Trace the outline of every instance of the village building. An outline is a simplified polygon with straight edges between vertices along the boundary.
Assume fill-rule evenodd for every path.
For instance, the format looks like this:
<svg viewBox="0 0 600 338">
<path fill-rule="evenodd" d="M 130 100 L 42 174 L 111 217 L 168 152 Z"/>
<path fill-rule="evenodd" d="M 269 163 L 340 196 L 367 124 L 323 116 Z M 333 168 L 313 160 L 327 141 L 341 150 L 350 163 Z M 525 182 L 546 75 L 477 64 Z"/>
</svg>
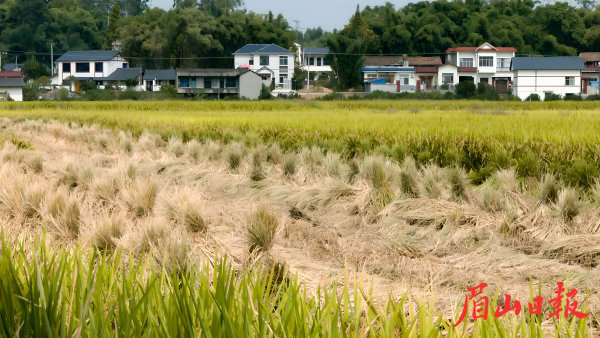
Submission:
<svg viewBox="0 0 600 338">
<path fill-rule="evenodd" d="M 600 94 L 600 90 L 599 86 L 600 80 L 600 52 L 586 52 L 584 53 L 580 53 L 579 55 L 582 59 L 585 68 L 582 72 L 582 96 L 595 95 Z"/>
<path fill-rule="evenodd" d="M 145 91 L 160 91 L 161 87 L 166 84 L 176 86 L 176 69 L 161 69 L 153 70 L 149 69 L 144 71 L 142 79 L 144 83 L 143 82 L 143 87 Z"/>
<path fill-rule="evenodd" d="M 129 68 L 129 62 L 121 55 L 119 51 L 68 51 L 57 59 L 58 69 L 57 75 L 53 76 L 51 80 L 53 85 L 61 85 L 68 84 L 72 86 L 72 90 L 78 91 L 77 83 L 89 80 L 95 81 L 98 85 L 102 85 L 105 78 L 112 74 L 115 70 L 123 68 Z"/>
<path fill-rule="evenodd" d="M 410 57 L 405 55 L 403 56 L 373 56 L 367 57 L 361 70 L 365 86 L 365 90 L 369 92 L 378 90 L 388 92 L 409 92 L 430 91 L 435 89 L 438 73 L 438 69 L 442 64 L 440 57 L 424 57 L 420 56 Z"/>
<path fill-rule="evenodd" d="M 22 73 L 15 71 L 0 71 L 0 101 L 5 101 L 9 100 L 18 101 L 23 101 L 23 89 L 25 85 Z"/>
<path fill-rule="evenodd" d="M 446 51 L 446 62 L 444 67 L 440 67 L 441 71 L 438 77 L 440 80 L 439 84 L 455 85 L 462 81 L 471 81 L 475 83 L 484 83 L 493 86 L 501 94 L 506 94 L 510 92 L 510 86 L 512 82 L 513 76 L 510 68 L 511 60 L 515 55 L 516 51 L 515 47 L 496 47 L 487 42 L 477 47 L 460 47 L 448 48 Z"/>
<path fill-rule="evenodd" d="M 274 44 L 248 44 L 234 52 L 234 68 L 245 68 L 251 70 L 259 75 L 263 84 L 288 90 L 292 90 L 292 81 L 295 63 L 295 54 L 289 50 Z"/>
<path fill-rule="evenodd" d="M 238 96 L 242 98 L 255 99 L 259 97 L 262 85 L 262 81 L 261 76 L 245 68 L 240 68 L 236 69 L 176 69 L 176 80 L 178 93 L 190 95 L 200 95 L 205 94 L 218 99 L 233 96 Z"/>
<path fill-rule="evenodd" d="M 583 61 L 581 57 L 573 56 L 558 56 L 556 57 L 516 57 L 512 59 L 511 69 L 514 74 L 514 80 L 512 90 L 513 94 L 523 100 L 533 94 L 538 94 L 543 100 L 547 94 L 556 94 L 562 97 L 568 94 L 575 94 L 577 95 L 581 93 L 581 74 L 585 69 Z"/>
</svg>

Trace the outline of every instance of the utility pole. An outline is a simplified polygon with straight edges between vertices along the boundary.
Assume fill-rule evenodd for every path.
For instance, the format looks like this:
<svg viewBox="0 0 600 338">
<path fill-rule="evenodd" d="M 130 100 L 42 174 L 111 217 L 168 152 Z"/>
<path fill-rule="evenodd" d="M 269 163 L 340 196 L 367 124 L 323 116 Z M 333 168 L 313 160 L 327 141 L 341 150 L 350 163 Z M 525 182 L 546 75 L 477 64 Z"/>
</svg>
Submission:
<svg viewBox="0 0 600 338">
<path fill-rule="evenodd" d="M 53 58 L 54 60 L 53 55 L 53 48 L 54 42 L 50 42 L 49 45 L 50 43 L 51 51 L 51 77 L 54 76 L 54 65 Z"/>
<path fill-rule="evenodd" d="M 7 53 L 2 51 L 0 51 L 0 71 L 1 69 L 2 61 L 2 57 L 3 53 L 5 55 L 7 55 Z"/>
</svg>

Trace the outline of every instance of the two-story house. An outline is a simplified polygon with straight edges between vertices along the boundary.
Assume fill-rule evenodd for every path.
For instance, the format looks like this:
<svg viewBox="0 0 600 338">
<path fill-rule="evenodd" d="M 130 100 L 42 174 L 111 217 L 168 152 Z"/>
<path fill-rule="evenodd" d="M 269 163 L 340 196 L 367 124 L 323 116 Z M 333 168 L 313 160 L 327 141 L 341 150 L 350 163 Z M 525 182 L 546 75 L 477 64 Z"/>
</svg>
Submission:
<svg viewBox="0 0 600 338">
<path fill-rule="evenodd" d="M 23 90 L 25 85 L 22 73 L 17 71 L 0 71 L 0 101 L 12 100 L 15 101 L 23 101 Z"/>
<path fill-rule="evenodd" d="M 583 60 L 585 69 L 582 72 L 582 96 L 600 94 L 599 82 L 600 84 L 600 52 L 584 52 L 579 55 Z"/>
<path fill-rule="evenodd" d="M 308 72 L 310 79 L 318 79 L 320 75 L 327 73 L 331 73 L 332 69 L 327 58 L 328 53 L 329 55 L 329 48 L 325 47 L 304 47 L 296 43 L 297 51 L 296 57 L 299 62 L 299 67 L 303 70 Z"/>
<path fill-rule="evenodd" d="M 73 77 L 77 80 L 81 81 L 92 80 L 97 82 L 97 84 L 102 85 L 103 80 L 116 70 L 122 68 L 128 68 L 130 63 L 121 55 L 119 51 L 68 51 L 56 60 L 58 67 L 58 74 L 52 78 L 52 85 L 62 85 L 69 78 Z"/>
<path fill-rule="evenodd" d="M 262 82 L 266 85 L 272 84 L 276 87 L 280 87 L 286 89 L 291 89 L 291 81 L 293 77 L 295 61 L 294 53 L 289 50 L 274 44 L 249 44 L 237 50 L 234 54 L 234 68 L 246 68 L 251 70 L 261 76 Z"/>
<path fill-rule="evenodd" d="M 494 86 L 499 93 L 503 94 L 507 93 L 513 77 L 510 69 L 511 59 L 515 56 L 516 50 L 514 47 L 496 47 L 487 42 L 477 47 L 457 47 L 446 49 L 446 64 L 440 68 L 438 79 L 443 83 L 454 85 L 462 81 L 472 81 L 476 83 L 484 83 Z"/>
<path fill-rule="evenodd" d="M 532 94 L 536 94 L 543 98 L 549 93 L 556 94 L 563 96 L 567 94 L 573 94 L 577 95 L 581 93 L 581 72 L 585 69 L 583 61 L 581 57 L 571 56 L 560 56 L 556 57 L 516 57 L 512 59 L 511 69 L 514 73 L 514 82 L 512 88 L 513 94 L 523 100 Z"/>
</svg>

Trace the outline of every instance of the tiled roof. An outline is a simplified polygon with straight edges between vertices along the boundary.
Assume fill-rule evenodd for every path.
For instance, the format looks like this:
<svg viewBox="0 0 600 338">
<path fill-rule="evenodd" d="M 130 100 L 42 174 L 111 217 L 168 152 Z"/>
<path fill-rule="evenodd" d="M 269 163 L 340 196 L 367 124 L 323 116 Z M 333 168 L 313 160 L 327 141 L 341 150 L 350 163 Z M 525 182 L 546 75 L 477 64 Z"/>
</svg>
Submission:
<svg viewBox="0 0 600 338">
<path fill-rule="evenodd" d="M 175 80 L 176 78 L 176 73 L 175 69 L 159 69 L 155 70 L 147 69 L 146 71 L 145 69 L 143 76 L 143 80 Z"/>
<path fill-rule="evenodd" d="M 512 59 L 511 68 L 513 70 L 584 70 L 585 68 L 581 57 L 573 56 L 558 56 L 556 57 L 515 57 Z"/>
<path fill-rule="evenodd" d="M 460 72 L 476 72 L 477 70 L 477 68 L 475 67 L 457 67 L 457 71 Z"/>
<path fill-rule="evenodd" d="M 25 85 L 23 78 L 9 77 L 5 77 L 7 78 L 0 78 L 0 87 L 24 87 Z"/>
<path fill-rule="evenodd" d="M 365 58 L 364 66 L 403 66 L 404 56 L 370 56 Z M 425 57 L 421 56 L 406 57 L 409 66 L 433 66 L 442 65 L 441 58 L 437 56 Z"/>
<path fill-rule="evenodd" d="M 255 54 L 259 53 L 270 54 L 293 54 L 292 52 L 284 48 L 274 44 L 248 44 L 237 50 L 234 54 Z"/>
<path fill-rule="evenodd" d="M 102 80 L 109 81 L 125 81 L 132 78 L 136 78 L 136 79 L 140 76 L 142 72 L 142 68 L 121 68 L 117 69 L 107 77 Z"/>
<path fill-rule="evenodd" d="M 112 59 L 119 54 L 119 51 L 104 51 L 92 50 L 90 51 L 69 51 L 64 54 L 56 60 L 57 62 L 88 61 L 108 61 Z"/>
<path fill-rule="evenodd" d="M 474 52 L 478 50 L 482 51 L 491 52 L 516 52 L 516 49 L 513 47 L 496 47 L 486 42 L 482 44 L 482 45 L 474 47 L 458 47 L 448 48 L 445 53 L 466 52 Z M 484 48 L 484 46 L 489 46 L 492 48 Z"/>
<path fill-rule="evenodd" d="M 207 76 L 215 77 L 238 76 L 250 71 L 249 69 L 245 68 L 232 69 L 220 68 L 189 68 L 183 69 L 177 68 L 177 76 L 197 76 L 202 77 Z"/>
<path fill-rule="evenodd" d="M 428 66 L 417 66 L 419 67 L 415 67 L 415 72 L 418 73 L 437 73 L 438 69 L 438 67 L 434 66 L 426 67 Z"/>
<path fill-rule="evenodd" d="M 578 55 L 583 58 L 583 62 L 600 62 L 600 52 L 583 52 Z"/>
<path fill-rule="evenodd" d="M 21 72 L 15 71 L 0 71 L 0 78 L 22 78 L 23 76 Z"/>
<path fill-rule="evenodd" d="M 322 48 L 321 47 L 317 48 L 307 47 L 303 49 L 304 56 L 305 55 L 324 55 L 329 54 L 329 48 L 326 47 Z"/>
</svg>

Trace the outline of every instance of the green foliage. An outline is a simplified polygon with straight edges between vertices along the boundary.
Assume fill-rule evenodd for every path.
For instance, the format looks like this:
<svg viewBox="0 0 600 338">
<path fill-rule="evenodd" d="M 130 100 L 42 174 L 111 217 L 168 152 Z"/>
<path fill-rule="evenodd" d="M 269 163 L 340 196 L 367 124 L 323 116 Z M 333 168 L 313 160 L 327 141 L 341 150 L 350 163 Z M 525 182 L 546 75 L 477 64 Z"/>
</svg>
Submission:
<svg viewBox="0 0 600 338">
<path fill-rule="evenodd" d="M 121 16 L 121 10 L 119 4 L 115 3 L 112 8 L 107 29 L 105 33 L 104 40 L 104 44 L 103 46 L 106 51 L 112 49 L 112 44 L 116 41 L 118 36 L 117 33 L 117 28 L 119 24 L 120 14 Z"/>
<path fill-rule="evenodd" d="M 50 71 L 46 67 L 35 60 L 29 59 L 22 67 L 22 72 L 26 80 L 31 79 L 37 79 L 43 76 L 45 77 L 50 76 Z"/>
<path fill-rule="evenodd" d="M 175 86 L 168 84 L 163 84 L 160 89 L 160 93 L 164 95 L 165 98 L 177 98 L 178 94 L 177 89 Z"/>
<path fill-rule="evenodd" d="M 139 85 L 139 80 L 136 78 L 130 78 L 126 80 L 125 83 L 128 88 L 131 88 Z"/>
<path fill-rule="evenodd" d="M 539 95 L 535 93 L 533 93 L 529 95 L 525 100 L 526 101 L 541 101 L 541 99 Z"/>
<path fill-rule="evenodd" d="M 295 67 L 294 70 L 294 75 L 293 77 L 295 81 L 296 85 L 296 89 L 299 90 L 304 88 L 304 83 L 303 85 L 304 80 L 306 80 L 308 75 L 307 71 L 303 70 L 299 67 Z"/>
<path fill-rule="evenodd" d="M 559 94 L 551 93 L 545 93 L 544 100 L 545 101 L 556 101 L 561 100 L 561 96 Z M 532 93 L 530 96 L 533 95 Z"/>
<path fill-rule="evenodd" d="M 474 96 L 475 96 L 477 88 L 474 82 L 472 81 L 460 81 L 455 87 L 455 92 L 458 98 L 470 98 Z"/>
<path fill-rule="evenodd" d="M 268 86 L 267 86 L 264 84 L 262 84 L 261 90 L 259 94 L 259 100 L 269 100 L 273 98 L 271 91 Z"/>
<path fill-rule="evenodd" d="M 87 81 L 80 82 L 79 89 L 81 91 L 85 92 L 96 89 L 96 82 L 92 80 L 85 80 Z"/>
</svg>

